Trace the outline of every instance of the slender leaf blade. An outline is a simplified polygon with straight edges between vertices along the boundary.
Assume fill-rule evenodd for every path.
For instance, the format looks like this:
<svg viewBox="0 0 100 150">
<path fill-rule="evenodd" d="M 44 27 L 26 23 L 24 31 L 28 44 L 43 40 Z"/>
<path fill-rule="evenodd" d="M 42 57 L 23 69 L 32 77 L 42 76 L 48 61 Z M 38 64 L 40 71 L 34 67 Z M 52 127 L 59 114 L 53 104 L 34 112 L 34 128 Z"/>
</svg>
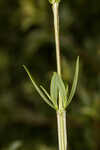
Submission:
<svg viewBox="0 0 100 150">
<path fill-rule="evenodd" d="M 53 105 L 53 103 L 52 105 L 49 101 L 40 89 L 36 84 L 31 75 L 29 71 L 25 65 L 23 65 L 23 66 L 29 77 L 32 83 L 36 90 L 46 103 L 50 106 L 55 109 Z"/>
<path fill-rule="evenodd" d="M 51 97 L 50 96 L 43 86 L 40 85 L 41 88 L 47 97 L 52 101 Z"/>
<path fill-rule="evenodd" d="M 77 85 L 78 78 L 79 68 L 79 55 L 76 62 L 76 66 L 74 78 L 71 91 L 69 96 L 67 106 L 66 107 L 69 105 L 75 93 Z"/>
<path fill-rule="evenodd" d="M 64 102 L 64 108 L 66 108 L 68 101 L 68 89 L 69 91 L 68 87 L 69 88 L 67 83 L 66 90 L 66 100 Z"/>
<path fill-rule="evenodd" d="M 66 100 L 66 91 L 65 86 L 61 77 L 56 73 L 57 78 L 56 76 L 57 80 L 57 84 L 56 82 L 58 90 L 60 93 L 61 99 L 63 104 L 63 106 Z"/>
<path fill-rule="evenodd" d="M 50 101 L 51 99 L 51 101 L 54 105 L 57 110 L 58 108 L 58 107 L 54 102 L 48 93 L 44 88 L 43 86 L 40 86 L 43 91 L 48 98 Z"/>
<path fill-rule="evenodd" d="M 51 98 L 54 104 L 57 105 L 57 100 L 58 94 L 57 83 L 57 79 L 56 72 L 54 72 L 51 80 L 50 88 L 50 92 Z"/>
</svg>

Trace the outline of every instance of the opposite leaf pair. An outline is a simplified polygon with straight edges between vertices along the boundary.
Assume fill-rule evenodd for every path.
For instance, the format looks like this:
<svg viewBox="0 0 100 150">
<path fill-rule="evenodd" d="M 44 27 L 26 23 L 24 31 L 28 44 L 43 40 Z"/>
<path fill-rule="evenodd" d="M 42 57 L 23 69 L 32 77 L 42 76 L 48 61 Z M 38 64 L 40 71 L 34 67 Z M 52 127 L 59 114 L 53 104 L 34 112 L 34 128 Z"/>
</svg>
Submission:
<svg viewBox="0 0 100 150">
<path fill-rule="evenodd" d="M 23 65 L 23 66 L 29 77 L 33 85 L 37 91 L 46 103 L 50 106 L 56 110 L 60 109 L 59 108 L 59 94 L 61 98 L 60 100 L 62 101 L 62 109 L 65 110 L 70 103 L 75 93 L 76 88 L 77 84 L 78 77 L 79 67 L 79 57 L 78 57 L 76 62 L 76 66 L 74 78 L 71 91 L 68 97 L 68 85 L 65 87 L 64 83 L 60 76 L 55 72 L 54 72 L 51 80 L 50 91 L 50 96 L 48 93 L 41 85 L 40 88 L 38 87 L 33 79 L 26 66 Z"/>
</svg>

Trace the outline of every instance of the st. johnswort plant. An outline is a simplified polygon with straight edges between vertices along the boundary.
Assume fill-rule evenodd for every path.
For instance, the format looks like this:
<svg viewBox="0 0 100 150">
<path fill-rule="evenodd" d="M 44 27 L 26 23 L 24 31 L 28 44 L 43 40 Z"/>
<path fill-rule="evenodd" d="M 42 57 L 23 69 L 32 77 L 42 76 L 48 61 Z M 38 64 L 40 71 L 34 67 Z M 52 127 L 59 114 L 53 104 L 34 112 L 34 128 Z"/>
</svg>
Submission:
<svg viewBox="0 0 100 150">
<path fill-rule="evenodd" d="M 60 0 L 49 0 L 49 1 L 51 4 L 53 12 L 54 19 L 54 23 L 55 39 L 56 54 L 57 66 L 57 72 L 54 72 L 52 78 L 51 77 L 50 90 L 50 95 L 43 86 L 37 86 L 36 82 L 35 82 L 26 66 L 24 64 L 23 66 L 29 77 L 34 87 L 39 94 L 46 103 L 56 111 L 57 117 L 58 135 L 59 150 L 67 150 L 67 138 L 66 121 L 66 110 L 68 106 L 72 100 L 76 90 L 78 78 L 79 66 L 79 55 L 77 58 L 75 72 L 73 81 L 71 90 L 69 92 L 69 88 L 68 84 L 66 85 L 65 86 L 61 76 L 61 72 L 60 57 L 60 52 L 59 27 L 59 14 L 58 12 Z"/>
</svg>

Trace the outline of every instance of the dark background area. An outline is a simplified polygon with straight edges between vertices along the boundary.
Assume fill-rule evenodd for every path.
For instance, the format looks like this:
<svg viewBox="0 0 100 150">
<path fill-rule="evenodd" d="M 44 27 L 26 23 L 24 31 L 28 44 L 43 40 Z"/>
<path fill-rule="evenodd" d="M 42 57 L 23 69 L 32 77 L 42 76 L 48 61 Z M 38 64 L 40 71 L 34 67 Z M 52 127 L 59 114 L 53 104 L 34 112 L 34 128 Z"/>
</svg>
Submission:
<svg viewBox="0 0 100 150">
<path fill-rule="evenodd" d="M 47 0 L 0 0 L 0 150 L 57 150 L 57 139 L 56 116 L 55 111 L 45 104 L 32 86 L 32 85 L 26 73 L 22 67 L 23 63 L 27 66 L 37 82 L 39 84 L 43 85 L 49 92 L 49 87 L 52 74 L 56 69 L 56 60 L 54 40 L 53 17 L 51 7 Z M 80 56 L 80 68 L 79 79 L 76 93 L 72 102 L 67 111 L 68 144 L 69 150 L 100 150 L 100 0 L 61 0 L 60 9 L 60 30 L 61 52 L 61 56 L 62 76 L 65 84 L 69 82 L 70 88 L 73 80 L 75 67 L 75 62 L 78 55 Z"/>
</svg>

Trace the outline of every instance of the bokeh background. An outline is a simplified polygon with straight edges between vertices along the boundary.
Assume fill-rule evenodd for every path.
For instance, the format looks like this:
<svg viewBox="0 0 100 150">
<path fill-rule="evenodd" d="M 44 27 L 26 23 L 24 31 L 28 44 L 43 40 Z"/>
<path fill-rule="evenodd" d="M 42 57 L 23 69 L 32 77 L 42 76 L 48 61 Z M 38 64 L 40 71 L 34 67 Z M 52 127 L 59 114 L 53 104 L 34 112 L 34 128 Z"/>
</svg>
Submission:
<svg viewBox="0 0 100 150">
<path fill-rule="evenodd" d="M 32 85 L 26 73 L 22 67 L 23 63 L 27 66 L 37 82 L 37 83 L 43 85 L 49 92 L 49 87 L 52 74 L 56 69 L 56 60 L 54 40 L 53 17 L 51 7 L 47 0 L 0 0 L 0 150 L 57 150 L 57 138 L 56 115 L 55 111 L 45 104 L 32 86 Z M 80 56 L 80 70 L 77 90 L 73 100 L 67 111 L 68 144 L 69 150 L 100 150 L 100 1 L 98 0 L 61 0 L 60 9 L 60 25 L 61 57 L 62 74 L 64 82 L 69 84 L 71 88 L 75 67 L 75 62 L 78 55 Z"/>
</svg>

